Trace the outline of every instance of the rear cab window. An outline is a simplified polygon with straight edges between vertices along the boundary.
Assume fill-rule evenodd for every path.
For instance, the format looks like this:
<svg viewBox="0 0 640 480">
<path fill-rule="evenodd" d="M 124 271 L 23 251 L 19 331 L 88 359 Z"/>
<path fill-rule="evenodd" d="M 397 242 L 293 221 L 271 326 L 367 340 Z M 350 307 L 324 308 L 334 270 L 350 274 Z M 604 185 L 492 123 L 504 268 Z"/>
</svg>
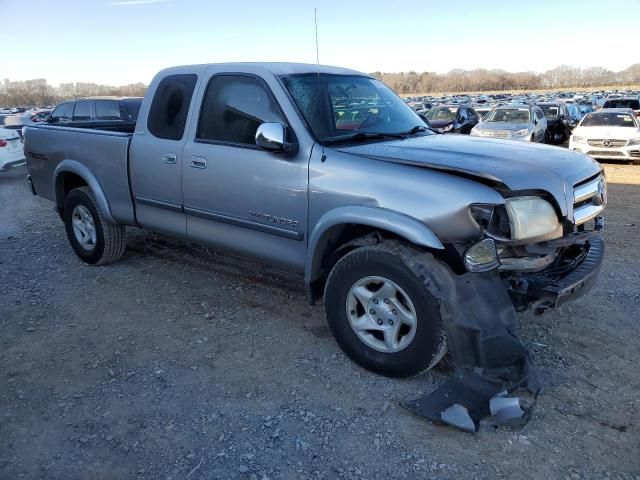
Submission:
<svg viewBox="0 0 640 480">
<path fill-rule="evenodd" d="M 194 74 L 176 74 L 164 77 L 159 83 L 153 98 L 147 121 L 147 128 L 152 135 L 158 138 L 172 140 L 179 140 L 183 137 L 190 104 L 198 76 Z"/>
</svg>

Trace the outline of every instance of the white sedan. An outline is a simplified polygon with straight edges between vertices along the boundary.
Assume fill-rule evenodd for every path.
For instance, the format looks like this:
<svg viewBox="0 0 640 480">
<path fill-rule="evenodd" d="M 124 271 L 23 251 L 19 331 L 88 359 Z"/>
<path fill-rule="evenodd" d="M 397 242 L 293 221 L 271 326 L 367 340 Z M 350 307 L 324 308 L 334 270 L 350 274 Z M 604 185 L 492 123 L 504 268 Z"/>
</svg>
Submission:
<svg viewBox="0 0 640 480">
<path fill-rule="evenodd" d="M 0 128 L 0 172 L 12 167 L 24 164 L 25 162 L 25 157 L 21 140 L 17 130 L 13 129 Z"/>
<path fill-rule="evenodd" d="M 569 148 L 586 154 L 597 159 L 629 161 L 640 162 L 640 121 L 631 109 L 603 109 L 598 111 L 587 114 L 573 131 L 570 139 Z"/>
</svg>

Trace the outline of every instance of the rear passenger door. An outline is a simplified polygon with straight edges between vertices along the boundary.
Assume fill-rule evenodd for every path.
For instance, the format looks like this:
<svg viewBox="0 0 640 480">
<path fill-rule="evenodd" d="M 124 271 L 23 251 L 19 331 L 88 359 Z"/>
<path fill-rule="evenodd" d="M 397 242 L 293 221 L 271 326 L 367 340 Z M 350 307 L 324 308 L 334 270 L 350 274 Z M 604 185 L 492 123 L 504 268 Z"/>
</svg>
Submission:
<svg viewBox="0 0 640 480">
<path fill-rule="evenodd" d="M 143 107 L 147 113 L 143 111 L 140 119 L 146 119 L 146 125 L 137 124 L 130 148 L 130 167 L 131 186 L 136 207 L 136 217 L 140 225 L 151 230 L 183 238 L 186 233 L 186 222 L 182 207 L 182 164 L 186 125 L 198 79 L 196 74 L 173 74 L 155 80 L 149 90 L 155 92 L 150 105 Z"/>
</svg>

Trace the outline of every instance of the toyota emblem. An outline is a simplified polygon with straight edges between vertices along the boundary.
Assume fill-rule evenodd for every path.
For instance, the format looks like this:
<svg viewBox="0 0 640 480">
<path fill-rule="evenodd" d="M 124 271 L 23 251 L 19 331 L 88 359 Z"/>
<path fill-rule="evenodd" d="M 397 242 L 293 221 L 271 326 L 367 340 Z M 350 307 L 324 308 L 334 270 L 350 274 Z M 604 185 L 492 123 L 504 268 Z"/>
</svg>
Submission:
<svg viewBox="0 0 640 480">
<path fill-rule="evenodd" d="M 611 140 L 606 139 L 602 141 L 602 146 L 605 147 L 611 147 L 612 143 Z"/>
</svg>

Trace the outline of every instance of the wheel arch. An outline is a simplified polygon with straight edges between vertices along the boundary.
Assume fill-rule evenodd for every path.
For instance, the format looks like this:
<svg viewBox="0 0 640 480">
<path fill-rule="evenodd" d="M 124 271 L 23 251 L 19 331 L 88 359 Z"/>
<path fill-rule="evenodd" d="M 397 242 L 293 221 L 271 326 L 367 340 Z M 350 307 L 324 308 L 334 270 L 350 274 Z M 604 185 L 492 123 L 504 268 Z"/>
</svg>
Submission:
<svg viewBox="0 0 640 480">
<path fill-rule="evenodd" d="M 72 189 L 84 186 L 88 187 L 93 191 L 99 209 L 105 220 L 111 223 L 116 223 L 113 217 L 105 194 L 99 182 L 93 173 L 84 165 L 74 160 L 63 160 L 56 168 L 54 172 L 56 205 L 59 213 L 61 214 L 64 206 L 65 198 Z"/>
<path fill-rule="evenodd" d="M 308 301 L 312 304 L 322 296 L 324 281 L 328 270 L 324 260 L 336 253 L 331 263 L 335 263 L 339 258 L 354 248 L 367 244 L 375 243 L 383 236 L 401 239 L 422 248 L 444 251 L 445 247 L 431 229 L 421 222 L 409 216 L 382 208 L 357 206 L 347 206 L 334 209 L 324 214 L 315 225 L 309 236 L 307 259 L 305 265 L 304 283 Z"/>
</svg>

